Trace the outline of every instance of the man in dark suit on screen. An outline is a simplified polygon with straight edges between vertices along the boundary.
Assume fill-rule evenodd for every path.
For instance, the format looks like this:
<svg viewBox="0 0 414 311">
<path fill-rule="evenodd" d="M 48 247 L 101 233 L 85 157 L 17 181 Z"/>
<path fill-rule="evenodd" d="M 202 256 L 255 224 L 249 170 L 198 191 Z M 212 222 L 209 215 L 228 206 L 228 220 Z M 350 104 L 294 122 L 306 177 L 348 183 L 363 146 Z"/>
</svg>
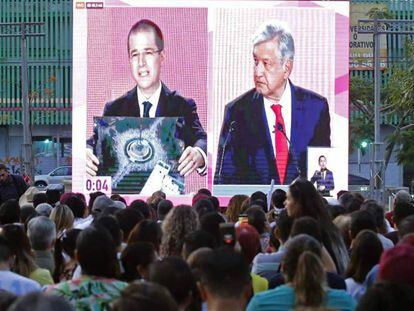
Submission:
<svg viewBox="0 0 414 311">
<path fill-rule="evenodd" d="M 334 184 L 333 172 L 328 169 L 327 168 L 327 161 L 325 155 L 320 155 L 318 161 L 320 168 L 320 170 L 316 170 L 313 175 L 310 181 L 314 184 L 316 181 L 316 187 L 319 192 L 324 196 L 328 196 L 330 195 L 330 191 L 334 189 L 335 185 Z"/>
<path fill-rule="evenodd" d="M 206 172 L 206 158 L 207 136 L 200 122 L 197 112 L 195 102 L 191 99 L 187 99 L 181 96 L 175 91 L 170 91 L 164 83 L 160 81 L 161 68 L 166 56 L 164 48 L 164 40 L 160 28 L 153 22 L 149 20 L 140 20 L 131 27 L 128 37 L 128 52 L 132 74 L 137 86 L 119 98 L 105 104 L 103 116 L 156 117 L 183 117 L 182 135 L 186 148 L 180 158 L 178 170 L 181 175 L 187 176 L 195 170 L 202 175 Z M 96 176 L 99 161 L 93 153 L 95 139 L 89 139 L 87 153 L 87 174 Z"/>
<path fill-rule="evenodd" d="M 214 184 L 270 184 L 272 179 L 278 184 L 288 184 L 300 174 L 306 174 L 307 146 L 330 146 L 330 118 L 327 100 L 320 95 L 295 85 L 288 79 L 293 69 L 294 53 L 294 41 L 290 32 L 284 24 L 277 21 L 271 21 L 262 25 L 258 30 L 253 39 L 254 78 L 255 88 L 247 92 L 226 105 L 223 123 L 218 146 L 217 162 Z"/>
</svg>

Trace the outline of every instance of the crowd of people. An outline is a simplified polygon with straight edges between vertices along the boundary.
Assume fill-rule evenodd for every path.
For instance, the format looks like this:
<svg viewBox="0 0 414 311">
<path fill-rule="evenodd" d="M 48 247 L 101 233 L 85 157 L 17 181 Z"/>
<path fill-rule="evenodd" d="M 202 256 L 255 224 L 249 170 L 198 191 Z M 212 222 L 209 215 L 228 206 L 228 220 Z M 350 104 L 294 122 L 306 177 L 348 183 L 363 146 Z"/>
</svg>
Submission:
<svg viewBox="0 0 414 311">
<path fill-rule="evenodd" d="M 265 193 L 257 192 L 250 196 L 235 195 L 225 207 L 206 189 L 201 189 L 193 198 L 192 205 L 175 205 L 161 192 L 156 192 L 146 200 L 126 201 L 122 196 L 115 194 L 109 197 L 99 192 L 91 193 L 88 200 L 80 193 L 63 193 L 53 189 L 43 192 L 33 187 L 28 188 L 18 199 L 9 199 L 0 204 L 0 310 L 114 310 L 118 311 L 141 310 L 311 310 L 409 310 L 414 304 L 414 208 L 409 192 L 401 191 L 396 194 L 392 211 L 386 214 L 383 207 L 372 199 L 366 199 L 359 194 L 345 191 L 339 193 L 337 203 L 333 205 L 327 202 L 309 181 L 296 178 L 286 192 L 278 188 L 272 193 L 270 208 Z"/>
</svg>

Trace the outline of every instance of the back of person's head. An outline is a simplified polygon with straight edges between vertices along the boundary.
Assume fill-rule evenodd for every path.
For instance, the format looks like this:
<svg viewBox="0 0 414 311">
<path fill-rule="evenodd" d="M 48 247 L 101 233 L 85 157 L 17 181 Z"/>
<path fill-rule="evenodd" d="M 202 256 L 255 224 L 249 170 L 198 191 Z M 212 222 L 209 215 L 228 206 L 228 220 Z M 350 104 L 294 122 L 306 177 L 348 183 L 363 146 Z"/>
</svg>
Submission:
<svg viewBox="0 0 414 311">
<path fill-rule="evenodd" d="M 64 192 L 64 186 L 61 184 L 52 184 L 48 186 L 46 192 L 47 199 L 47 203 L 53 206 L 55 206 L 56 203 L 59 202 L 61 196 Z"/>
<path fill-rule="evenodd" d="M 286 210 L 282 210 L 279 214 L 276 220 L 276 229 L 278 238 L 284 243 L 287 241 L 291 233 L 291 229 L 293 224 L 293 218 L 288 215 Z"/>
<path fill-rule="evenodd" d="M 92 208 L 92 214 L 94 218 L 97 218 L 103 215 L 106 215 L 115 214 L 115 212 L 119 210 L 113 200 L 112 200 L 108 197 L 105 195 L 99 195 L 94 201 Z"/>
<path fill-rule="evenodd" d="M 188 265 L 181 257 L 169 257 L 159 261 L 155 262 L 150 266 L 149 279 L 152 282 L 165 286 L 169 291 L 179 306 L 185 306 L 191 302 L 192 297 L 196 292 L 196 282 Z"/>
<path fill-rule="evenodd" d="M 395 194 L 394 201 L 394 206 L 399 203 L 412 203 L 412 198 L 409 192 L 405 190 L 400 190 Z"/>
<path fill-rule="evenodd" d="M 23 205 L 20 209 L 20 223 L 24 224 L 29 216 L 33 214 L 37 214 L 36 210 L 35 209 L 32 205 L 26 204 L 28 205 Z"/>
<path fill-rule="evenodd" d="M 322 243 L 322 231 L 320 226 L 316 220 L 311 217 L 307 216 L 306 216 L 295 219 L 293 223 L 290 236 L 292 237 L 296 236 L 300 234 L 306 234 L 314 238 L 318 241 Z"/>
<path fill-rule="evenodd" d="M 98 191 L 97 192 L 93 192 L 89 194 L 88 209 L 90 215 L 92 213 L 92 209 L 94 202 L 95 201 L 97 197 L 104 195 L 106 195 L 102 192 Z"/>
<path fill-rule="evenodd" d="M 291 199 L 295 202 L 296 207 L 295 210 L 290 212 L 291 216 L 295 218 L 305 216 L 309 216 L 316 219 L 322 226 L 330 226 L 331 222 L 330 216 L 326 208 L 321 196 L 311 182 L 303 178 L 296 178 L 289 186 L 289 191 Z"/>
<path fill-rule="evenodd" d="M 114 201 L 119 201 L 125 204 L 126 206 L 127 204 L 126 200 L 121 196 L 122 195 L 117 194 L 112 194 L 110 198 Z"/>
<path fill-rule="evenodd" d="M 249 206 L 246 210 L 252 207 L 257 207 L 261 209 L 264 213 L 267 213 L 268 207 L 266 202 L 260 199 L 256 199 L 255 201 L 250 201 L 250 205 Z"/>
<path fill-rule="evenodd" d="M 12 257 L 12 253 L 9 241 L 2 235 L 0 235 L 0 263 L 9 263 L 10 258 Z"/>
<path fill-rule="evenodd" d="M 129 207 L 135 209 L 139 210 L 144 217 L 145 219 L 149 219 L 151 215 L 150 213 L 150 209 L 148 205 L 145 201 L 138 199 L 133 201 L 132 201 Z"/>
<path fill-rule="evenodd" d="M 414 214 L 403 219 L 400 223 L 398 227 L 398 233 L 401 239 L 402 238 L 410 233 L 414 233 Z"/>
<path fill-rule="evenodd" d="M 286 193 L 284 190 L 280 189 L 277 189 L 273 191 L 272 195 L 271 200 L 273 207 L 277 208 L 278 209 L 283 209 L 284 207 L 284 203 L 286 199 Z"/>
<path fill-rule="evenodd" d="M 198 194 L 203 194 L 210 197 L 212 194 L 210 190 L 205 188 L 200 188 L 197 193 Z"/>
<path fill-rule="evenodd" d="M 215 240 L 215 245 L 220 245 L 222 240 L 223 239 L 221 239 L 220 224 L 225 222 L 225 221 L 221 215 L 216 212 L 211 212 L 202 216 L 200 220 L 200 229 L 205 231 L 212 235 Z"/>
<path fill-rule="evenodd" d="M 124 242 L 127 242 L 130 233 L 135 226 L 144 219 L 143 215 L 142 214 L 139 210 L 130 208 L 124 208 L 126 209 L 121 209 L 117 211 L 116 210 L 115 216 L 123 233 L 123 238 Z"/>
<path fill-rule="evenodd" d="M 70 229 L 73 225 L 74 221 L 74 216 L 72 211 L 67 205 L 63 204 L 59 204 L 54 208 L 53 208 L 50 215 L 50 219 L 55 222 L 57 232 L 61 232 L 66 229 Z"/>
<path fill-rule="evenodd" d="M 82 218 L 85 216 L 86 210 L 86 205 L 84 201 L 74 194 L 73 195 L 65 200 L 65 204 L 71 209 L 73 213 L 75 218 Z"/>
<path fill-rule="evenodd" d="M 126 311 L 145 310 L 168 311 L 177 311 L 178 309 L 177 305 L 170 293 L 165 287 L 152 282 L 142 281 L 131 283 L 122 290 L 119 297 L 114 302 L 111 310 L 116 311 Z"/>
<path fill-rule="evenodd" d="M 185 205 L 179 205 L 170 211 L 165 219 L 162 224 L 162 228 L 163 234 L 162 241 L 160 249 L 161 256 L 165 257 L 173 255 L 180 256 L 182 251 L 183 242 L 186 235 L 196 230 L 197 230 L 199 224 L 198 217 L 196 213 L 191 206 Z"/>
<path fill-rule="evenodd" d="M 414 215 L 414 207 L 412 203 L 408 203 L 402 202 L 395 204 L 395 205 L 393 213 L 393 220 L 397 227 L 398 228 L 401 221 L 405 218 L 411 215 Z"/>
<path fill-rule="evenodd" d="M 106 229 L 110 233 L 114 243 L 115 243 L 116 248 L 120 246 L 122 242 L 122 232 L 120 228 L 119 224 L 116 218 L 112 216 L 101 216 L 93 221 L 93 225 L 101 226 Z"/>
<path fill-rule="evenodd" d="M 244 224 L 236 227 L 236 236 L 241 248 L 241 252 L 247 263 L 250 264 L 253 260 L 256 255 L 261 252 L 261 248 L 260 237 L 256 229 L 252 226 L 248 224 Z"/>
<path fill-rule="evenodd" d="M 351 217 L 348 213 L 347 215 L 340 215 L 336 217 L 333 221 L 333 222 L 340 232 L 347 248 L 349 248 L 351 244 L 350 231 Z"/>
<path fill-rule="evenodd" d="M 206 194 L 202 193 L 197 193 L 193 196 L 192 200 L 192 204 L 190 205 L 194 207 L 196 203 L 200 200 L 209 198 L 210 197 Z"/>
<path fill-rule="evenodd" d="M 261 191 L 257 191 L 252 194 L 251 194 L 250 198 L 252 202 L 253 202 L 257 200 L 262 200 L 263 202 L 267 202 L 267 198 L 266 194 Z"/>
<path fill-rule="evenodd" d="M 30 240 L 31 244 L 33 250 L 47 250 L 53 246 L 54 241 L 56 238 L 56 226 L 54 222 L 50 219 L 44 216 L 40 216 L 34 218 L 29 221 L 28 226 L 27 234 Z"/>
<path fill-rule="evenodd" d="M 362 197 L 357 196 L 353 193 L 349 192 L 346 192 L 340 196 L 338 200 L 340 204 L 344 207 L 347 213 L 351 213 L 360 209 L 362 202 L 363 204 L 363 199 L 360 198 Z"/>
<path fill-rule="evenodd" d="M 48 295 L 44 293 L 33 292 L 19 298 L 12 304 L 8 310 L 17 311 L 70 311 L 74 311 L 75 309 L 71 304 L 62 297 L 55 295 Z"/>
<path fill-rule="evenodd" d="M 39 204 L 43 203 L 47 203 L 47 197 L 46 193 L 42 192 L 40 192 L 35 194 L 34 193 L 33 200 L 33 207 L 36 208 Z"/>
<path fill-rule="evenodd" d="M 182 255 L 184 259 L 187 259 L 190 255 L 192 253 L 198 249 L 205 247 L 211 248 L 212 249 L 216 247 L 216 239 L 209 233 L 203 230 L 198 230 L 188 234 L 185 238 Z"/>
<path fill-rule="evenodd" d="M 14 294 L 8 291 L 1 289 L 0 290 L 0 310 L 9 310 L 9 308 L 18 297 Z"/>
<path fill-rule="evenodd" d="M 153 244 L 146 242 L 137 242 L 127 246 L 123 251 L 121 255 L 121 259 L 122 265 L 124 269 L 123 278 L 124 281 L 129 282 L 141 278 L 148 279 L 149 265 L 156 260 L 156 253 Z"/>
<path fill-rule="evenodd" d="M 208 199 L 213 205 L 215 213 L 216 212 L 220 212 L 220 203 L 219 199 L 215 196 L 209 196 Z"/>
<path fill-rule="evenodd" d="M 128 245 L 138 242 L 148 242 L 152 244 L 158 253 L 160 245 L 162 238 L 162 231 L 159 224 L 155 221 L 147 219 L 144 219 L 134 227 L 129 236 L 127 241 Z"/>
<path fill-rule="evenodd" d="M 239 216 L 242 211 L 242 207 L 243 203 L 246 199 L 249 199 L 249 197 L 245 195 L 234 195 L 230 200 L 227 207 L 225 214 L 229 222 L 237 222 Z"/>
<path fill-rule="evenodd" d="M 246 294 L 250 294 L 249 289 L 251 282 L 249 267 L 243 257 L 232 249 L 225 247 L 206 252 L 203 257 L 200 258 L 198 265 L 198 273 L 199 271 L 201 285 L 206 288 L 211 296 L 214 297 L 228 299 L 234 299 L 245 298 Z"/>
<path fill-rule="evenodd" d="M 52 276 L 55 282 L 60 282 L 61 276 L 65 269 L 65 263 L 64 252 L 70 259 L 75 260 L 76 241 L 78 236 L 81 231 L 80 229 L 68 229 L 70 230 L 65 230 L 60 234 L 56 240 L 54 248 L 54 252 L 53 254 L 55 262 L 55 269 Z"/>
<path fill-rule="evenodd" d="M 46 203 L 42 203 L 38 205 L 35 210 L 40 216 L 44 216 L 49 217 L 51 213 L 53 208 L 50 204 Z"/>
<path fill-rule="evenodd" d="M 342 215 L 346 214 L 346 210 L 345 209 L 342 205 L 338 204 L 328 204 L 328 211 L 331 217 L 331 219 L 334 219 L 339 216 Z"/>
<path fill-rule="evenodd" d="M 262 209 L 261 207 L 249 207 L 251 208 L 247 209 L 245 213 L 247 214 L 248 219 L 248 223 L 256 229 L 259 234 L 263 234 L 266 230 L 267 226 L 267 222 L 266 215 Z"/>
<path fill-rule="evenodd" d="M 302 234 L 292 238 L 287 242 L 284 255 L 282 261 L 282 269 L 286 282 L 291 282 L 295 292 L 296 306 L 304 306 L 315 307 L 320 306 L 323 301 L 324 296 L 325 274 L 321 261 L 321 244 L 315 239 L 308 235 Z"/>
<path fill-rule="evenodd" d="M 357 234 L 363 230 L 370 230 L 374 232 L 377 232 L 376 222 L 374 217 L 370 212 L 366 211 L 356 211 L 351 214 L 350 233 L 351 239 L 354 239 L 357 235 Z"/>
<path fill-rule="evenodd" d="M 382 281 L 373 284 L 360 299 L 356 309 L 356 311 L 383 311 L 406 310 L 411 310 L 414 304 L 414 288 L 406 284 L 395 282 L 386 282 Z"/>
<path fill-rule="evenodd" d="M 0 225 L 2 225 L 12 223 L 18 223 L 20 220 L 20 207 L 18 201 L 14 199 L 9 199 L 1 204 L 0 207 Z"/>
<path fill-rule="evenodd" d="M 203 198 L 205 199 L 201 199 L 196 202 L 193 207 L 194 207 L 199 217 L 200 220 L 202 216 L 208 213 L 214 212 L 215 211 L 214 207 L 212 203 L 208 198 Z"/>
<path fill-rule="evenodd" d="M 164 199 L 159 202 L 157 208 L 158 219 L 162 221 L 164 220 L 166 216 L 173 207 L 173 203 L 169 200 Z"/>
<path fill-rule="evenodd" d="M 359 232 L 354 241 L 352 246 L 351 257 L 346 273 L 345 272 L 346 277 L 352 277 L 355 281 L 359 283 L 363 283 L 367 275 L 374 265 L 375 266 L 379 262 L 383 249 L 381 242 L 375 233 L 368 230 L 364 230 Z"/>
<path fill-rule="evenodd" d="M 77 258 L 82 270 L 82 274 L 102 277 L 106 277 L 110 278 L 115 276 L 117 261 L 115 244 L 109 232 L 104 228 L 92 225 L 81 231 L 76 241 Z"/>
<path fill-rule="evenodd" d="M 384 233 L 386 232 L 385 224 L 385 220 L 384 209 L 377 201 L 373 200 L 365 200 L 361 206 L 360 210 L 362 210 L 367 211 L 373 215 L 375 220 L 376 226 L 378 231 Z"/>
<path fill-rule="evenodd" d="M 414 287 L 414 246 L 406 242 L 401 242 L 393 248 L 387 250 L 382 254 L 379 265 L 378 278 L 380 280 L 393 282 L 404 283 Z"/>
</svg>

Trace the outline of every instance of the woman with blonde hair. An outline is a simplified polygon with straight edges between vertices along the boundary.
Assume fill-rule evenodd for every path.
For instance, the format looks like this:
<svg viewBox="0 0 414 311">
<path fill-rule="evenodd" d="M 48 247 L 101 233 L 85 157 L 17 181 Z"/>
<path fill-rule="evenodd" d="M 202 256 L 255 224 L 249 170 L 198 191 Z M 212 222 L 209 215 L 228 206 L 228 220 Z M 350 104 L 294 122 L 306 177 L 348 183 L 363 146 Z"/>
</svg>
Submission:
<svg viewBox="0 0 414 311">
<path fill-rule="evenodd" d="M 160 254 L 163 258 L 171 256 L 181 256 L 182 250 L 183 245 L 185 237 L 190 233 L 197 230 L 199 224 L 198 217 L 196 213 L 191 206 L 185 205 L 180 205 L 170 210 L 162 224 L 162 229 L 163 233 L 162 240 L 160 248 Z"/>
<path fill-rule="evenodd" d="M 238 221 L 239 216 L 242 212 L 243 203 L 250 198 L 246 195 L 234 195 L 230 200 L 226 210 L 225 212 L 225 216 L 227 217 L 228 222 L 234 222 L 234 223 Z"/>
<path fill-rule="evenodd" d="M 310 236 L 302 234 L 292 238 L 287 242 L 285 254 L 282 260 L 282 270 L 286 283 L 274 289 L 255 295 L 250 302 L 246 311 L 275 310 L 291 310 L 297 307 L 313 307 L 311 308 L 326 307 L 340 310 L 351 311 L 356 309 L 356 302 L 346 291 L 328 288 L 326 282 L 326 275 L 321 260 L 321 245 L 317 240 Z"/>
<path fill-rule="evenodd" d="M 49 217 L 56 225 L 56 229 L 57 235 L 58 236 L 65 230 L 72 228 L 74 221 L 74 215 L 72 211 L 67 205 L 63 204 L 58 204 L 57 206 L 53 208 L 51 213 Z"/>
</svg>

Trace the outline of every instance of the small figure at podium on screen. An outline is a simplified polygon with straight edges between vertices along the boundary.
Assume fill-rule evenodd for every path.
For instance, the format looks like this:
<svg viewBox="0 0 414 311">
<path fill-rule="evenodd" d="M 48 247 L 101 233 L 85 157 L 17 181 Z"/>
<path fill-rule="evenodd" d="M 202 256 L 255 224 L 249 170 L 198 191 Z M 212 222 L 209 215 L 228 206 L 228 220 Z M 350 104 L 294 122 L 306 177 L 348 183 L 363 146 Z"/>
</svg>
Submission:
<svg viewBox="0 0 414 311">
<path fill-rule="evenodd" d="M 319 193 L 324 196 L 330 196 L 330 191 L 334 189 L 335 185 L 334 184 L 333 172 L 326 168 L 327 162 L 326 158 L 324 155 L 320 155 L 318 161 L 320 168 L 320 169 L 315 171 L 310 181 L 314 184 L 316 181 L 316 187 Z"/>
</svg>

